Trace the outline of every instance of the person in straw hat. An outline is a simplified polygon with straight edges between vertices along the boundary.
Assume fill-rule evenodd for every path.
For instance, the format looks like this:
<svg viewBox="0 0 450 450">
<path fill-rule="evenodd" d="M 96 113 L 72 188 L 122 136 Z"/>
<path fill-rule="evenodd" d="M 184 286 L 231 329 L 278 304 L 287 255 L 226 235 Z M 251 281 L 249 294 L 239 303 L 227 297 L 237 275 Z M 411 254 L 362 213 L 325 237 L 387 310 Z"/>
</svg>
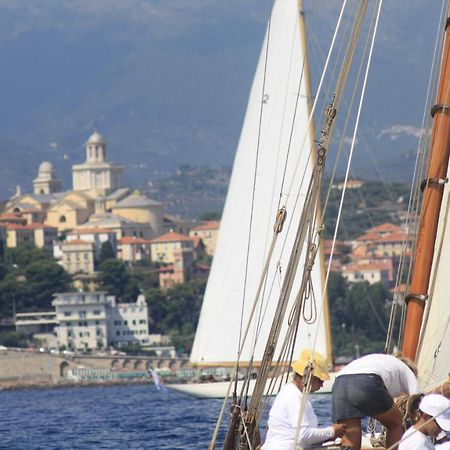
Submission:
<svg viewBox="0 0 450 450">
<path fill-rule="evenodd" d="M 435 446 L 430 439 L 437 437 L 443 431 L 450 431 L 450 400 L 439 394 L 430 394 L 423 397 L 419 405 L 420 416 L 416 423 L 403 434 L 398 450 L 416 450 L 437 449 L 442 450 L 449 447 L 450 442 Z"/>
<path fill-rule="evenodd" d="M 317 352 L 310 350 L 304 350 L 297 361 L 291 364 L 294 374 L 292 382 L 285 384 L 278 394 L 269 413 L 268 430 L 265 442 L 261 450 L 293 450 L 304 392 L 309 382 L 310 392 L 315 392 L 323 386 L 323 382 L 330 379 L 325 358 Z M 298 434 L 297 445 L 303 448 L 342 436 L 346 426 L 342 424 L 336 424 L 323 428 L 318 428 L 318 419 L 309 400 L 307 398 Z"/>
</svg>

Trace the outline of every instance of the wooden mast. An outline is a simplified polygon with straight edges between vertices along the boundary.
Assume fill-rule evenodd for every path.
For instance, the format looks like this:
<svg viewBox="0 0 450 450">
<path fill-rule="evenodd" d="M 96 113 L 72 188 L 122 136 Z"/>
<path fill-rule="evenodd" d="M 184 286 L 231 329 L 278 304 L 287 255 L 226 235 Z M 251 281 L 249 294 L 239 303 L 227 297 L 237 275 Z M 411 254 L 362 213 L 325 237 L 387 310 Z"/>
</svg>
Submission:
<svg viewBox="0 0 450 450">
<path fill-rule="evenodd" d="M 450 16 L 450 0 L 449 2 L 445 27 L 445 37 L 442 56 L 439 86 L 436 104 L 432 109 L 432 114 L 434 118 L 428 173 L 424 183 L 425 187 L 424 196 L 419 228 L 415 261 L 412 274 L 410 292 L 406 297 L 407 305 L 407 311 L 403 344 L 403 354 L 410 359 L 415 359 L 428 290 L 440 209 L 444 188 L 449 188 L 446 177 L 450 153 Z"/>
</svg>

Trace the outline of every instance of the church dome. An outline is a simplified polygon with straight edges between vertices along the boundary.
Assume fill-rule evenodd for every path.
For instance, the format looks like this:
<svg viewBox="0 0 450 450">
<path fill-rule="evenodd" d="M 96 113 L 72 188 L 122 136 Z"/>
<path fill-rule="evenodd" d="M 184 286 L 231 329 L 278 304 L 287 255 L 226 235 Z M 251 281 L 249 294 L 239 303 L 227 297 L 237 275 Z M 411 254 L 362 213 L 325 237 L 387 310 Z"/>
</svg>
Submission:
<svg viewBox="0 0 450 450">
<path fill-rule="evenodd" d="M 40 164 L 38 172 L 40 173 L 38 174 L 45 174 L 52 173 L 54 170 L 53 164 L 51 162 L 45 161 Z"/>
<path fill-rule="evenodd" d="M 89 137 L 89 138 L 87 142 L 89 144 L 105 144 L 106 142 L 102 135 L 96 131 Z"/>
</svg>

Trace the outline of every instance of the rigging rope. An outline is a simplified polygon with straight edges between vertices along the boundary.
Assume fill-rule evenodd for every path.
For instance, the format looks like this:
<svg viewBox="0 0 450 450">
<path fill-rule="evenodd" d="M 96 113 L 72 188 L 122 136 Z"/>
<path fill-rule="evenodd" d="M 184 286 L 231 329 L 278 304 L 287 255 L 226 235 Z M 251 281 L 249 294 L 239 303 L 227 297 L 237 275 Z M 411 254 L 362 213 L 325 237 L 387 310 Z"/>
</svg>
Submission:
<svg viewBox="0 0 450 450">
<path fill-rule="evenodd" d="M 413 218 L 412 212 L 418 213 L 420 202 L 419 193 L 418 173 L 423 173 L 425 162 L 425 151 L 426 145 L 429 139 L 429 131 L 431 120 L 429 113 L 431 102 L 432 93 L 437 89 L 437 76 L 436 63 L 439 52 L 439 42 L 443 42 L 439 39 L 441 26 L 445 12 L 445 2 L 443 2 L 435 34 L 435 44 L 425 100 L 421 123 L 421 131 L 417 148 L 409 202 L 407 210 L 407 218 L 406 225 L 408 238 L 412 234 L 417 240 L 417 235 L 416 231 L 418 226 L 417 219 L 412 229 L 410 223 Z M 385 348 L 386 353 L 390 353 L 394 324 L 396 317 L 396 311 L 398 307 L 395 297 L 400 295 L 399 287 L 404 269 L 404 252 L 402 251 L 396 278 L 394 297 L 392 305 L 391 314 L 386 341 Z M 406 279 L 408 285 L 410 278 L 413 258 L 411 256 Z M 422 159 L 418 160 L 420 155 L 422 155 Z M 401 342 L 397 342 L 398 347 Z"/>
<path fill-rule="evenodd" d="M 368 57 L 367 65 L 364 77 L 360 100 L 357 113 L 356 120 L 348 162 L 344 180 L 344 186 L 342 192 L 335 229 L 333 237 L 330 260 L 329 259 L 325 281 L 325 289 L 328 284 L 333 254 L 337 236 L 337 233 L 342 213 L 342 207 L 345 196 L 350 166 L 352 159 L 361 112 L 366 88 L 369 71 L 372 58 L 373 49 L 378 27 L 379 18 L 383 1 L 384 0 L 378 0 L 378 8 L 376 8 L 376 17 L 372 40 Z M 317 343 L 318 333 L 318 329 L 317 327 L 314 342 Z M 322 305 L 325 299 L 325 293 L 322 296 Z M 322 318 L 322 314 L 319 319 L 319 322 Z"/>
</svg>

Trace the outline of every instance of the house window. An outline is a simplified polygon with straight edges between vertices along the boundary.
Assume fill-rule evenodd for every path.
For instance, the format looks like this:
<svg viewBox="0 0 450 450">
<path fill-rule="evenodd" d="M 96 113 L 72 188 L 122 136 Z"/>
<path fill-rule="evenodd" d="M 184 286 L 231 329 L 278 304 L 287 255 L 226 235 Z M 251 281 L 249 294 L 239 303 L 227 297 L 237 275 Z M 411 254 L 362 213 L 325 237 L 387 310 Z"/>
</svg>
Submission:
<svg viewBox="0 0 450 450">
<path fill-rule="evenodd" d="M 119 336 L 120 336 L 120 331 L 116 331 L 116 335 Z"/>
<path fill-rule="evenodd" d="M 71 316 L 71 311 L 64 311 L 64 316 L 67 317 Z"/>
<path fill-rule="evenodd" d="M 59 221 L 61 223 L 66 223 L 67 220 L 65 216 L 63 215 L 64 216 L 60 216 Z"/>
<path fill-rule="evenodd" d="M 93 313 L 95 315 L 100 315 L 101 313 L 101 311 L 99 310 L 94 310 Z"/>
</svg>

